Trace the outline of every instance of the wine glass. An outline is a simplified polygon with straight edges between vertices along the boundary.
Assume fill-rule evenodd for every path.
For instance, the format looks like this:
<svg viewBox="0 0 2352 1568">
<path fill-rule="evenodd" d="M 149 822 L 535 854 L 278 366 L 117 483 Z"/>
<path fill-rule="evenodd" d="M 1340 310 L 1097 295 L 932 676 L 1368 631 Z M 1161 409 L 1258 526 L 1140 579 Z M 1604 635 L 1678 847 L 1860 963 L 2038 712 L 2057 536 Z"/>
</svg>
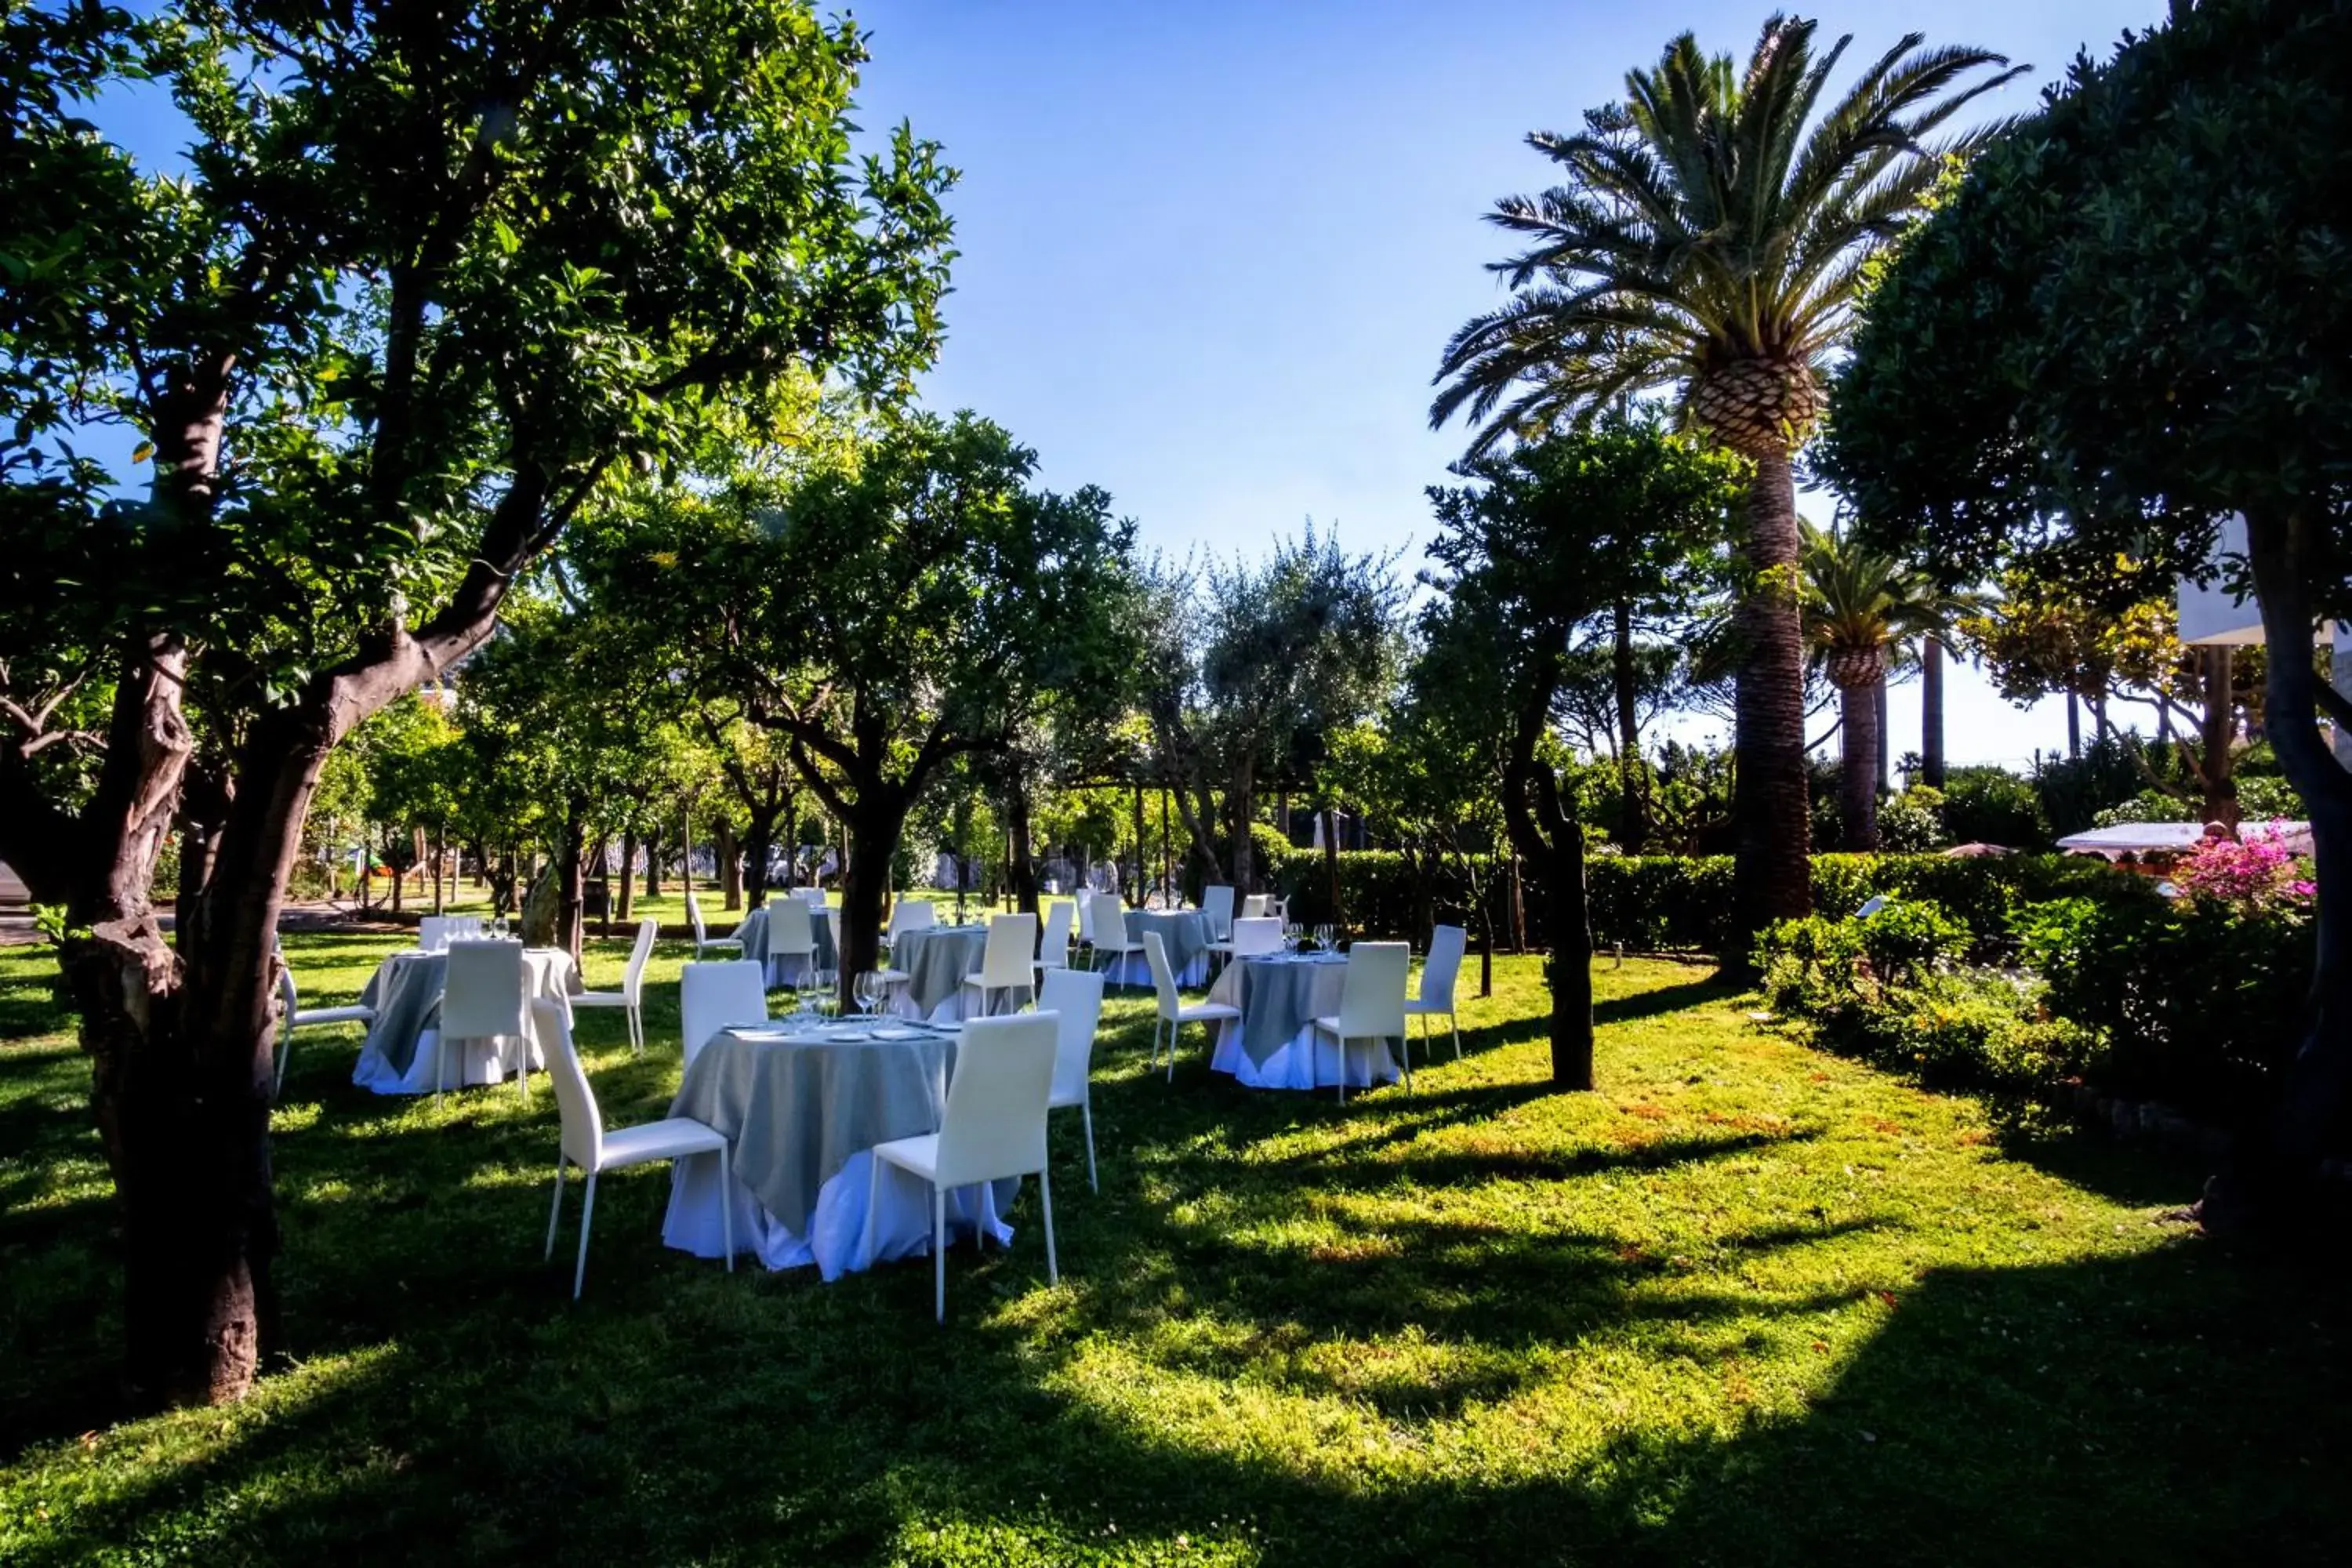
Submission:
<svg viewBox="0 0 2352 1568">
<path fill-rule="evenodd" d="M 1318 949 L 1327 952 L 1332 950 L 1335 929 L 1330 922 L 1319 922 L 1314 927 L 1313 937 Z"/>
<path fill-rule="evenodd" d="M 1298 952 L 1303 936 L 1302 927 L 1297 922 L 1286 922 L 1282 929 L 1282 937 L 1286 950 L 1294 954 Z"/>
<path fill-rule="evenodd" d="M 881 975 L 877 971 L 863 971 L 856 976 L 853 983 L 853 997 L 860 1011 L 870 1017 L 878 1008 L 881 999 Z"/>
</svg>

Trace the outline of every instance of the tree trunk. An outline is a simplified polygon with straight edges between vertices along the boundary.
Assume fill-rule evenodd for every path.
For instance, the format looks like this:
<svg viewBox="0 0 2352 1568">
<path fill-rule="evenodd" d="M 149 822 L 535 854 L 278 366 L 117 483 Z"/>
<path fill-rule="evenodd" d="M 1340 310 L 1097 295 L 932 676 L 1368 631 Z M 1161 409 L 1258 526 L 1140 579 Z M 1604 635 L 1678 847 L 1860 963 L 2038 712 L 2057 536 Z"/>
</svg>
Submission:
<svg viewBox="0 0 2352 1568">
<path fill-rule="evenodd" d="M 2232 689 L 2232 650 L 2227 644 L 2202 647 L 2203 708 L 2198 773 L 2202 786 L 2204 821 L 2220 821 L 2235 831 L 2242 817 L 2233 777 L 2232 746 L 2235 735 L 2235 716 Z"/>
<path fill-rule="evenodd" d="M 877 969 L 889 873 L 903 830 L 905 808 L 885 785 L 860 785 L 857 800 L 845 826 L 849 858 L 840 885 L 840 912 L 835 933 L 838 952 L 839 984 L 845 1007 L 854 1001 L 850 989 L 857 974 Z"/>
<path fill-rule="evenodd" d="M 1591 931 L 1584 874 L 1582 834 L 1570 823 L 1546 858 L 1541 874 L 1549 948 L 1546 970 L 1552 1002 L 1550 1042 L 1552 1084 L 1566 1090 L 1587 1091 L 1594 1088 L 1594 1036 Z"/>
<path fill-rule="evenodd" d="M 1648 808 L 1641 776 L 1642 767 L 1635 658 L 1631 604 L 1620 599 L 1612 608 L 1612 669 L 1622 816 L 1619 838 L 1626 855 L 1641 855 L 1648 840 Z"/>
<path fill-rule="evenodd" d="M 661 835 L 656 831 L 645 835 L 644 847 L 646 860 L 643 879 L 643 895 L 649 900 L 660 896 L 660 868 L 663 854 Z"/>
<path fill-rule="evenodd" d="M 732 816 L 721 813 L 714 826 L 714 852 L 718 859 L 723 910 L 737 911 L 743 908 L 743 879 Z"/>
<path fill-rule="evenodd" d="M 2311 595 L 2332 550 L 2326 508 L 2315 504 L 2304 513 L 2247 512 L 2248 555 L 2270 655 L 2266 662 L 2265 729 L 2284 773 L 2303 797 L 2312 826 L 2316 889 L 2315 912 L 2315 963 L 2297 1050 L 2267 1117 L 2235 1142 L 2225 1168 L 2210 1183 L 2199 1214 L 2209 1229 L 2228 1235 L 2290 1227 L 2312 1198 L 2318 1164 L 2343 1127 L 2352 1091 L 2352 778 L 2320 736 L 2315 713 L 2319 684 L 2308 652 L 2318 609 Z"/>
<path fill-rule="evenodd" d="M 1744 980 L 1751 974 L 1752 939 L 1766 924 L 1810 912 L 1809 807 L 1804 753 L 1803 647 L 1796 587 L 1799 542 L 1791 466 L 1786 454 L 1759 458 L 1748 497 L 1746 559 L 1755 580 L 1737 610 L 1744 657 L 1737 676 L 1735 733 L 1737 840 L 1731 950 L 1720 955 L 1726 973 Z"/>
<path fill-rule="evenodd" d="M 1869 685 L 1852 685 L 1840 688 L 1842 716 L 1840 783 L 1841 848 L 1847 852 L 1874 852 L 1878 843 L 1876 821 L 1879 723 L 1877 698 L 1884 689 L 1883 679 Z"/>
<path fill-rule="evenodd" d="M 1927 637 L 1922 647 L 1922 783 L 1939 791 L 1945 787 L 1947 777 L 1945 738 L 1945 648 L 1937 637 Z"/>
<path fill-rule="evenodd" d="M 1255 848 L 1251 825 L 1255 816 L 1255 758 L 1246 756 L 1234 769 L 1225 806 L 1231 839 L 1232 871 L 1237 898 L 1261 889 L 1255 860 Z"/>
<path fill-rule="evenodd" d="M 1140 909 L 1149 905 L 1147 847 L 1142 785 L 1139 783 L 1134 786 L 1132 800 L 1132 824 L 1134 848 L 1135 879 L 1134 907 Z"/>
<path fill-rule="evenodd" d="M 2079 761 L 2082 754 L 2079 704 L 2078 695 L 2071 690 L 2066 695 L 2066 710 L 2068 752 L 2069 761 Z"/>
<path fill-rule="evenodd" d="M 615 913 L 617 919 L 625 925 L 630 920 L 637 847 L 637 837 L 634 828 L 625 829 L 623 839 L 622 863 L 619 873 Z"/>
<path fill-rule="evenodd" d="M 567 803 L 556 868 L 557 884 L 554 944 L 568 952 L 577 966 L 582 956 L 584 897 L 585 834 L 584 803 L 575 800 Z"/>
<path fill-rule="evenodd" d="M 1009 845 L 1009 875 L 1017 911 L 1034 915 L 1039 912 L 1038 881 L 1033 852 L 1030 799 L 1025 781 L 1016 774 L 1010 782 L 1006 799 Z"/>
<path fill-rule="evenodd" d="M 1872 694 L 1875 725 L 1874 776 L 1877 792 L 1882 795 L 1893 793 L 1891 759 L 1889 750 L 1889 711 L 1887 681 L 1883 674 L 1874 686 Z"/>
</svg>

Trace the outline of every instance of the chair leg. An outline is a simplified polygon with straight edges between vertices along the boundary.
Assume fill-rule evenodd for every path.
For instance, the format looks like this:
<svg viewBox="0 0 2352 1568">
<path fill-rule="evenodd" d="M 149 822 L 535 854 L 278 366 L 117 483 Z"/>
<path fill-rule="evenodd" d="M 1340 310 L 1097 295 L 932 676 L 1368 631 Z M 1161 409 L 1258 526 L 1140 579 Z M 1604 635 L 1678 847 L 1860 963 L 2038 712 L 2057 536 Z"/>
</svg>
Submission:
<svg viewBox="0 0 2352 1568">
<path fill-rule="evenodd" d="M 935 1183 L 933 1186 L 933 1249 L 935 1264 L 935 1321 L 944 1323 L 944 1279 L 946 1240 L 946 1191 Z"/>
<path fill-rule="evenodd" d="M 722 1236 L 726 1252 L 726 1268 L 729 1272 L 734 1271 L 736 1254 L 732 1232 L 732 1191 L 730 1152 L 723 1145 L 719 1152 L 719 1184 L 722 1205 Z"/>
<path fill-rule="evenodd" d="M 1041 1167 L 1038 1173 L 1039 1177 L 1048 1270 L 1049 1285 L 1058 1285 L 1057 1261 L 1050 1189 L 1050 1175 L 1048 1171 Z"/>
<path fill-rule="evenodd" d="M 1170 1021 L 1167 1079 L 1171 1085 L 1181 1032 L 1181 1018 Z"/>
<path fill-rule="evenodd" d="M 560 1152 L 558 1157 L 550 1221 L 542 1261 L 551 1260 L 552 1249 L 560 1218 L 561 1202 L 563 1191 L 566 1168 L 566 1158 Z"/>
<path fill-rule="evenodd" d="M 1099 1192 L 1097 1178 L 1096 1153 L 1089 1098 L 1081 1101 L 1082 1119 L 1086 1139 L 1090 1191 Z"/>
<path fill-rule="evenodd" d="M 1340 1035 L 1337 1039 L 1339 1058 L 1338 1085 L 1338 1101 L 1341 1106 L 1345 1104 L 1346 1079 L 1349 1062 L 1347 1038 Z"/>
<path fill-rule="evenodd" d="M 593 1221 L 593 1209 L 597 1176 L 592 1170 L 587 1177 L 581 1232 L 581 1238 L 575 1271 L 573 1300 L 580 1299 L 584 1280 L 584 1271 Z"/>
<path fill-rule="evenodd" d="M 1462 1049 L 1458 1024 L 1458 1017 L 1450 1010 L 1448 1014 L 1449 1025 L 1452 1035 L 1454 1058 L 1458 1061 L 1462 1059 Z"/>
</svg>

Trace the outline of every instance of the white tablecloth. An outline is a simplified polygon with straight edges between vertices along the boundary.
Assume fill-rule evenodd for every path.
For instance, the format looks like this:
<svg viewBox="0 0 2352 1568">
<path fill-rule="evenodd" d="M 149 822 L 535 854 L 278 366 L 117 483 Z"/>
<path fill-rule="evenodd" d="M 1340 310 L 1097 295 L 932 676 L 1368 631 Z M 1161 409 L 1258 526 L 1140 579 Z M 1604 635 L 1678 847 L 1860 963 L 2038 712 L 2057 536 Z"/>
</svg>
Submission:
<svg viewBox="0 0 2352 1568">
<path fill-rule="evenodd" d="M 1177 910 L 1129 910 L 1124 912 L 1129 939 L 1139 942 L 1146 931 L 1160 933 L 1178 985 L 1192 988 L 1206 983 L 1209 962 L 1206 946 L 1213 938 L 1205 912 L 1192 909 Z M 1146 954 L 1140 951 L 1112 960 L 1104 969 L 1108 984 L 1149 989 L 1154 985 Z"/>
<path fill-rule="evenodd" d="M 734 1162 L 728 1190 L 721 1192 L 715 1155 L 677 1160 L 663 1233 L 667 1246 L 713 1259 L 724 1254 L 723 1204 L 730 1204 L 736 1245 L 772 1270 L 814 1264 L 827 1280 L 895 1258 L 929 1253 L 932 1234 L 929 1187 L 897 1167 L 884 1167 L 879 1205 L 869 1213 L 873 1144 L 938 1130 L 955 1045 L 950 1034 L 885 1021 L 870 1024 L 731 1029 L 713 1037 L 688 1070 L 670 1113 L 701 1120 L 729 1138 Z M 1018 1191 L 1018 1181 L 950 1190 L 948 1207 L 951 1235 L 971 1236 L 979 1226 L 1003 1246 L 1013 1235 L 998 1215 Z"/>
<path fill-rule="evenodd" d="M 378 1013 L 362 1047 L 353 1073 L 353 1084 L 380 1094 L 434 1093 L 439 1082 L 437 1016 L 447 964 L 447 953 L 411 950 L 389 954 L 362 992 L 362 1000 Z M 523 956 L 525 1035 L 453 1041 L 448 1078 L 449 1087 L 499 1083 L 515 1071 L 544 1068 L 546 1057 L 529 1003 L 544 998 L 567 1004 L 569 996 L 582 989 L 579 974 L 568 953 L 557 949 L 525 949 Z"/>
<path fill-rule="evenodd" d="M 1210 1066 L 1248 1087 L 1300 1089 L 1338 1086 L 1344 1061 L 1338 1040 L 1312 1029 L 1313 1018 L 1338 1014 L 1347 963 L 1321 956 L 1255 955 L 1229 963 L 1210 993 L 1210 1000 L 1241 1008 L 1244 1017 L 1220 1023 Z M 1388 1042 L 1351 1042 L 1344 1058 L 1348 1088 L 1361 1088 L 1400 1078 L 1400 1068 Z"/>
</svg>

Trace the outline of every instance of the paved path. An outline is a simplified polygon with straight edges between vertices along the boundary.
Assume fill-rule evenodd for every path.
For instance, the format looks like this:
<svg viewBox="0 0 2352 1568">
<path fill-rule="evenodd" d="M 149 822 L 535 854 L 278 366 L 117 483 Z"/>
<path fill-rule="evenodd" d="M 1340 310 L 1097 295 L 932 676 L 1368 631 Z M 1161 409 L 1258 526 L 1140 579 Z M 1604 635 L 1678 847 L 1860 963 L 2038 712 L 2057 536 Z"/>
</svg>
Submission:
<svg viewBox="0 0 2352 1568">
<path fill-rule="evenodd" d="M 33 925 L 28 905 L 28 891 L 17 875 L 4 863 L 0 863 L 0 945 L 26 943 L 40 941 L 39 935 Z"/>
</svg>

